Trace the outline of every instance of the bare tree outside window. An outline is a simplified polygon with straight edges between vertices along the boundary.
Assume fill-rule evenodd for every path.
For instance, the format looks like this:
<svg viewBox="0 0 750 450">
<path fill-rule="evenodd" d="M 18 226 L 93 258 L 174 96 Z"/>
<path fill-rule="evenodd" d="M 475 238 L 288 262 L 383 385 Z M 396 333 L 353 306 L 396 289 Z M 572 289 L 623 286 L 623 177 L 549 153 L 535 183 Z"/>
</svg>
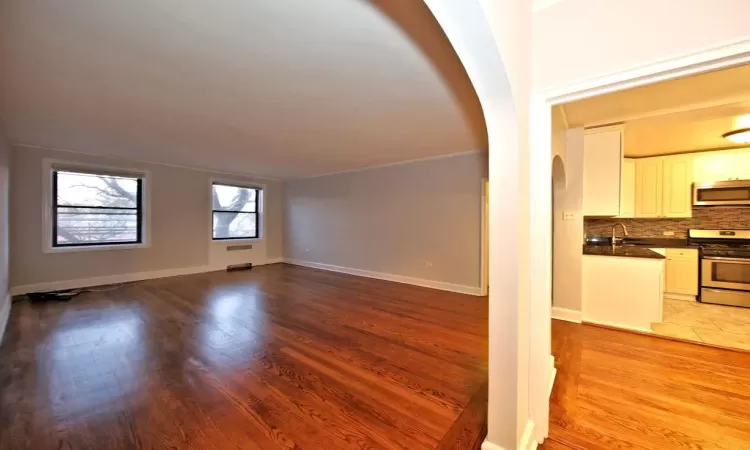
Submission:
<svg viewBox="0 0 750 450">
<path fill-rule="evenodd" d="M 259 229 L 258 222 L 258 209 L 259 189 L 213 183 L 212 188 L 213 239 L 217 240 L 228 239 L 242 239 L 257 238 Z"/>
<path fill-rule="evenodd" d="M 72 246 L 106 244 L 141 243 L 141 207 L 140 202 L 141 180 L 136 178 L 64 171 L 53 171 L 55 193 L 54 215 L 55 219 L 54 246 Z"/>
</svg>

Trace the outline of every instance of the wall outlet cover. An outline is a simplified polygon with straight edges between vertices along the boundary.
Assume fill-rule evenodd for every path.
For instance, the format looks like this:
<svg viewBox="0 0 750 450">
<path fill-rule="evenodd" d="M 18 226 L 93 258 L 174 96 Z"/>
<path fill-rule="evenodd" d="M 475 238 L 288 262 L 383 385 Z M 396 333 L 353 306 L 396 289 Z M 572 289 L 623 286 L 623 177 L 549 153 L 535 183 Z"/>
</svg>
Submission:
<svg viewBox="0 0 750 450">
<path fill-rule="evenodd" d="M 573 212 L 563 212 L 563 220 L 574 220 L 575 218 L 575 213 Z"/>
<path fill-rule="evenodd" d="M 675 236 L 675 232 L 673 231 L 664 231 L 663 234 L 665 236 Z"/>
</svg>

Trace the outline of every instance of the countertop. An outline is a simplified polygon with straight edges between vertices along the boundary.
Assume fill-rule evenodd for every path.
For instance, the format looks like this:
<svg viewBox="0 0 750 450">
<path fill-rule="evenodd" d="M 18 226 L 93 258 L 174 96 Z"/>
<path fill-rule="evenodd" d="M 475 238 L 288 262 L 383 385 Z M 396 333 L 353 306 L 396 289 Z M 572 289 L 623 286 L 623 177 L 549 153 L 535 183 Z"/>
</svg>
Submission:
<svg viewBox="0 0 750 450">
<path fill-rule="evenodd" d="M 683 238 L 662 238 L 658 237 L 654 238 L 638 237 L 625 237 L 623 240 L 618 246 L 624 245 L 629 246 L 637 246 L 653 248 L 699 248 L 688 244 L 688 240 Z M 588 237 L 586 241 L 586 245 L 611 245 L 611 237 L 601 237 L 595 236 L 593 237 Z"/>
<path fill-rule="evenodd" d="M 638 246 L 625 246 L 619 245 L 614 248 L 610 245 L 583 245 L 583 254 L 587 255 L 608 256 L 621 257 L 646 258 L 651 259 L 665 259 L 665 257 L 653 251 L 646 247 Z"/>
</svg>

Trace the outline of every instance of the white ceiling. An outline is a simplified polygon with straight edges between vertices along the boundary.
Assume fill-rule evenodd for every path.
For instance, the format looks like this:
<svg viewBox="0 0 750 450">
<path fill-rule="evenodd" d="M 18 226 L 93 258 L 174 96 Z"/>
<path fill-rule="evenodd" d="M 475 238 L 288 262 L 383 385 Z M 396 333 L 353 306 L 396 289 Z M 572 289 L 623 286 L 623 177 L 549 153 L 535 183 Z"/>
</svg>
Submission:
<svg viewBox="0 0 750 450">
<path fill-rule="evenodd" d="M 625 124 L 625 155 L 635 157 L 743 147 L 723 138 L 722 134 L 742 126 L 737 122 L 750 113 L 750 64 L 733 68 L 659 83 L 582 100 L 562 105 L 569 127 L 588 127 L 621 122 Z"/>
<path fill-rule="evenodd" d="M 3 124 L 10 139 L 16 143 L 281 178 L 294 178 L 473 150 L 481 148 L 483 130 L 470 122 L 481 116 L 477 99 L 459 99 L 455 93 L 466 96 L 465 80 L 463 89 L 451 89 L 433 63 L 413 40 L 378 7 L 364 0 L 65 0 L 4 0 L 0 10 L 0 59 L 3 78 L 0 92 Z"/>
</svg>

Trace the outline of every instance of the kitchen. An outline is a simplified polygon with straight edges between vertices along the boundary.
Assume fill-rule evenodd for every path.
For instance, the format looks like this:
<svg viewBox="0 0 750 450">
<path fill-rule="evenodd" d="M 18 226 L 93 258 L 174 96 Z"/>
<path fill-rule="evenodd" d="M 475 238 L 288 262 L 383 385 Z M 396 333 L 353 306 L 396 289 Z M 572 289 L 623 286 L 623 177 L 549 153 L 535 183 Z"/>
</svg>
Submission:
<svg viewBox="0 0 750 450">
<path fill-rule="evenodd" d="M 557 112 L 565 126 L 566 187 L 554 193 L 553 318 L 590 323 L 727 348 L 750 350 L 750 105 L 749 66 L 682 79 L 563 105 Z"/>
</svg>

